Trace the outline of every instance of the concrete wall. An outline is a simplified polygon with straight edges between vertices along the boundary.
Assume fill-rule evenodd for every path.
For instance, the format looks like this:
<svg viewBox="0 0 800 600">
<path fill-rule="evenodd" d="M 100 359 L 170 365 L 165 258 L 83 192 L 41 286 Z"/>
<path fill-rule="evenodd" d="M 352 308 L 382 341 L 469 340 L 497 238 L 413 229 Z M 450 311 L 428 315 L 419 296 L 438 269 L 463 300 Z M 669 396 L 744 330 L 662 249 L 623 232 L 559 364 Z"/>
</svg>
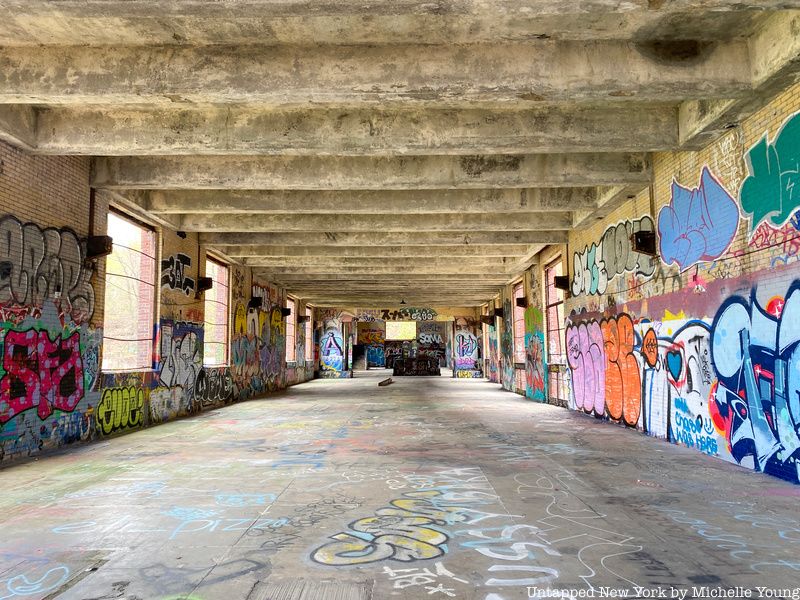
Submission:
<svg viewBox="0 0 800 600">
<path fill-rule="evenodd" d="M 31 156 L 0 142 L 0 418 L 0 463 L 76 442 L 116 435 L 285 387 L 311 377 L 313 365 L 306 366 L 304 358 L 288 368 L 285 361 L 285 324 L 278 311 L 285 303 L 285 292 L 264 281 L 253 280 L 250 269 L 231 264 L 230 365 L 222 369 L 206 369 L 202 367 L 203 337 L 203 300 L 195 300 L 194 284 L 204 272 L 206 252 L 194 234 L 182 239 L 169 229 L 160 229 L 157 314 L 152 317 L 153 349 L 152 370 L 108 373 L 101 372 L 105 285 L 104 259 L 87 264 L 82 240 L 89 234 L 90 197 L 88 160 L 82 158 Z M 108 206 L 100 200 L 96 203 L 94 234 L 105 235 Z M 264 297 L 263 309 L 247 311 L 247 303 L 253 293 Z M 180 281 L 168 275 L 176 259 L 181 261 Z M 299 330 L 298 345 L 305 339 Z"/>
<path fill-rule="evenodd" d="M 701 152 L 662 153 L 654 155 L 654 185 L 592 226 L 572 234 L 569 239 L 571 298 L 567 300 L 566 340 L 571 385 L 569 406 L 724 460 L 798 482 L 800 407 L 800 126 L 800 86 L 795 86 Z M 656 230 L 659 255 L 656 259 L 633 251 L 628 237 L 637 230 Z"/>
</svg>

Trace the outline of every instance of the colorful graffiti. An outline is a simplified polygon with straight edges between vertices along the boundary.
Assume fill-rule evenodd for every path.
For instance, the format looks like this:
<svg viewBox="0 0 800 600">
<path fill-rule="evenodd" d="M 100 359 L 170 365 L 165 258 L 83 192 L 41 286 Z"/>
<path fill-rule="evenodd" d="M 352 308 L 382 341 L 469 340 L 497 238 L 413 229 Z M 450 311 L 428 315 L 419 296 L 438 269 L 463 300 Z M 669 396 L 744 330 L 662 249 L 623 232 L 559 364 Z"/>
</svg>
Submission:
<svg viewBox="0 0 800 600">
<path fill-rule="evenodd" d="M 497 499 L 486 482 L 486 478 L 475 468 L 461 468 L 437 473 L 425 479 L 430 482 L 430 488 L 403 494 L 401 498 L 392 500 L 389 506 L 376 510 L 374 516 L 359 519 L 349 524 L 349 531 L 341 532 L 330 536 L 331 541 L 316 549 L 311 555 L 312 560 L 322 565 L 337 566 L 367 564 L 390 559 L 403 562 L 426 560 L 443 556 L 448 550 L 447 543 L 450 537 L 446 528 L 457 523 L 473 524 L 487 518 L 506 516 L 477 510 L 475 506 L 490 504 Z"/>
<path fill-rule="evenodd" d="M 373 309 L 361 310 L 356 313 L 356 318 L 359 322 L 384 321 L 404 321 L 408 320 L 419 321 L 432 321 L 436 319 L 438 312 L 431 308 L 404 307 L 397 309 Z"/>
<path fill-rule="evenodd" d="M 45 300 L 42 307 L 29 307 L 2 312 L 0 324 L 0 458 L 35 452 L 47 446 L 59 446 L 79 438 L 86 439 L 93 434 L 93 427 L 86 427 L 86 415 L 91 414 L 99 396 L 95 389 L 99 375 L 99 352 L 103 331 L 90 329 L 86 322 L 80 325 L 73 321 L 70 313 L 63 313 L 51 300 Z"/>
<path fill-rule="evenodd" d="M 158 379 L 161 385 L 170 388 L 181 387 L 189 398 L 193 397 L 195 383 L 202 367 L 203 333 L 203 325 L 199 323 L 166 320 L 162 320 L 160 326 L 160 368 L 158 372 Z"/>
<path fill-rule="evenodd" d="M 574 402 L 576 406 L 587 412 L 592 412 L 598 416 L 606 415 L 610 418 L 634 427 L 638 424 L 641 408 L 641 382 L 638 362 L 633 352 L 636 346 L 635 334 L 632 320 L 626 313 L 611 318 L 568 326 L 566 332 L 567 359 L 572 375 Z"/>
<path fill-rule="evenodd" d="M 487 365 L 486 370 L 489 381 L 493 383 L 500 383 L 498 347 L 497 330 L 495 326 L 487 326 L 488 346 L 488 356 L 485 361 Z"/>
<path fill-rule="evenodd" d="M 7 215 L 0 219 L 0 306 L 42 307 L 49 300 L 58 306 L 60 311 L 71 316 L 76 323 L 87 322 L 94 313 L 95 294 L 91 282 L 93 268 L 86 258 L 85 248 L 74 231 L 67 228 L 41 228 L 33 223 L 22 223 L 13 216 Z"/>
<path fill-rule="evenodd" d="M 195 289 L 195 280 L 187 275 L 187 271 L 191 268 L 191 258 L 185 254 L 179 253 L 161 261 L 161 285 L 163 290 L 178 291 L 188 295 Z"/>
<path fill-rule="evenodd" d="M 513 318 L 512 305 L 510 299 L 505 299 L 503 303 L 503 308 L 502 331 L 500 339 L 500 353 L 501 381 L 503 389 L 514 391 L 515 375 L 515 371 L 513 351 Z"/>
<path fill-rule="evenodd" d="M 479 346 L 477 337 L 472 332 L 462 329 L 456 332 L 455 339 L 455 371 L 470 371 L 479 370 Z"/>
<path fill-rule="evenodd" d="M 794 282 L 783 301 L 772 303 L 771 310 L 759 304 L 754 291 L 749 299 L 737 296 L 731 297 L 722 305 L 713 322 L 711 344 L 713 363 L 718 381 L 712 393 L 713 401 L 710 406 L 711 417 L 717 430 L 723 433 L 733 459 L 754 469 L 796 482 L 800 481 L 800 374 L 800 282 Z"/>
<path fill-rule="evenodd" d="M 95 413 L 98 431 L 106 435 L 121 431 L 140 427 L 144 425 L 145 389 L 131 386 L 130 387 L 108 388 L 103 391 L 103 395 Z"/>
<path fill-rule="evenodd" d="M 444 365 L 446 358 L 446 343 L 445 322 L 424 321 L 418 323 L 417 330 L 417 356 L 436 359 L 440 366 Z"/>
<path fill-rule="evenodd" d="M 543 402 L 547 402 L 547 372 L 545 355 L 544 318 L 542 311 L 538 307 L 528 306 L 524 314 L 525 322 L 526 374 L 526 397 L 530 399 Z"/>
<path fill-rule="evenodd" d="M 366 346 L 367 363 L 368 367 L 375 367 L 382 368 L 386 364 L 384 347 L 385 343 L 385 324 L 380 321 L 369 321 L 358 323 L 358 343 Z"/>
<path fill-rule="evenodd" d="M 606 229 L 599 243 L 584 248 L 583 252 L 575 252 L 573 259 L 574 267 L 573 271 L 572 292 L 574 296 L 604 294 L 609 283 L 618 275 L 632 273 L 637 276 L 649 276 L 654 273 L 656 261 L 651 257 L 633 250 L 630 239 L 633 234 L 640 231 L 655 231 L 654 223 L 650 217 L 646 216 L 638 220 L 621 222 Z"/>
<path fill-rule="evenodd" d="M 796 113 L 785 121 L 770 143 L 768 132 L 746 153 L 746 162 L 748 173 L 740 190 L 740 200 L 743 212 L 750 218 L 751 234 L 760 224 L 765 223 L 774 228 L 779 228 L 786 224 L 800 207 L 800 113 Z"/>
<path fill-rule="evenodd" d="M 658 233 L 660 240 L 660 252 L 662 260 L 667 264 L 675 263 L 683 271 L 700 262 L 714 261 L 725 253 L 734 239 L 739 223 L 739 210 L 733 198 L 711 172 L 708 167 L 703 167 L 698 187 L 690 189 L 681 185 L 673 180 L 671 202 L 660 210 L 658 217 Z"/>
</svg>

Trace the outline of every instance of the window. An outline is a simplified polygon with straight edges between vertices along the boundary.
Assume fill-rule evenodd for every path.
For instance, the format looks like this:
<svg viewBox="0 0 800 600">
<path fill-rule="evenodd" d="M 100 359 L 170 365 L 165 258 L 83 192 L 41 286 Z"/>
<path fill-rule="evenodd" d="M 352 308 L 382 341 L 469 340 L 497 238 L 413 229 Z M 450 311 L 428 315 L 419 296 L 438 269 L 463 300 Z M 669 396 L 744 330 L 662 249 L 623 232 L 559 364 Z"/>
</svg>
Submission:
<svg viewBox="0 0 800 600">
<path fill-rule="evenodd" d="M 285 306 L 290 312 L 286 319 L 286 362 L 290 362 L 292 363 L 296 361 L 296 335 L 295 331 L 296 317 L 296 302 L 291 299 L 287 299 Z"/>
<path fill-rule="evenodd" d="M 213 280 L 213 288 L 204 292 L 204 365 L 211 367 L 226 366 L 228 357 L 229 315 L 229 270 L 227 266 L 207 258 L 206 263 L 206 276 Z"/>
<path fill-rule="evenodd" d="M 566 361 L 566 356 L 564 352 L 564 294 L 562 290 L 556 288 L 554 284 L 554 278 L 562 274 L 562 262 L 560 258 L 545 267 L 545 279 L 546 285 L 545 292 L 547 347 L 547 365 L 564 365 Z M 552 400 L 556 400 L 560 403 L 566 403 L 567 397 L 565 374 L 565 367 L 561 367 L 557 371 L 553 370 L 549 373 L 548 397 Z"/>
<path fill-rule="evenodd" d="M 514 351 L 514 363 L 524 363 L 526 359 L 525 352 L 525 332 L 524 307 L 518 306 L 518 299 L 522 299 L 525 297 L 523 283 L 521 282 L 514 286 L 513 291 L 513 329 Z"/>
<path fill-rule="evenodd" d="M 385 340 L 415 340 L 417 336 L 417 325 L 416 321 L 386 321 L 386 329 Z"/>
<path fill-rule="evenodd" d="M 311 362 L 313 359 L 313 313 L 312 308 L 306 306 L 305 313 L 306 317 L 305 328 L 305 358 L 306 362 Z"/>
<path fill-rule="evenodd" d="M 104 324 L 102 363 L 102 370 L 139 370 L 152 368 L 153 346 L 153 325 L 155 317 L 156 234 L 153 230 L 111 211 L 108 216 L 108 235 L 113 238 L 113 250 L 106 260 Z"/>
</svg>

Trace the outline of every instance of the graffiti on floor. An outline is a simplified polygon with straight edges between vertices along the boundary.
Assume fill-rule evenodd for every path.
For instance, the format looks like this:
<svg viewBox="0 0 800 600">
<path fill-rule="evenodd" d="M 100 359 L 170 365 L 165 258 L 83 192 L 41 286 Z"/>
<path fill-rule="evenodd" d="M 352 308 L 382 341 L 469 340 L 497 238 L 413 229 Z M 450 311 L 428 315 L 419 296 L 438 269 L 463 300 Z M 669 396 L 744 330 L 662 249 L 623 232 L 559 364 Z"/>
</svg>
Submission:
<svg viewBox="0 0 800 600">
<path fill-rule="evenodd" d="M 456 523 L 473 524 L 492 517 L 508 517 L 508 515 L 483 512 L 474 507 L 493 503 L 498 500 L 487 480 L 477 468 L 459 468 L 436 473 L 429 488 L 403 494 L 400 498 L 391 501 L 389 506 L 376 510 L 374 516 L 359 519 L 351 523 L 348 530 L 331 536 L 332 541 L 316 549 L 311 555 L 312 560 L 323 565 L 338 566 L 371 563 L 389 559 L 406 562 L 436 558 L 446 554 L 449 537 L 445 529 Z"/>
</svg>

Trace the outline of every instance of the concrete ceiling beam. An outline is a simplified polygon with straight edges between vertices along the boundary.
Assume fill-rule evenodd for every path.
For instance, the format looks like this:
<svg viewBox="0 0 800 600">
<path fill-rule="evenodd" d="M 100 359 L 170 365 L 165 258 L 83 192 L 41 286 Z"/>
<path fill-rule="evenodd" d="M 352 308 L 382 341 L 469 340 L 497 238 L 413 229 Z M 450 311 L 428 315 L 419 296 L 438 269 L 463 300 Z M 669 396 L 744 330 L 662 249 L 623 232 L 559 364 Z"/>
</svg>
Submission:
<svg viewBox="0 0 800 600">
<path fill-rule="evenodd" d="M 488 275 L 508 275 L 496 267 L 474 267 L 467 261 L 460 265 L 457 261 L 449 261 L 447 265 L 427 267 L 422 265 L 412 268 L 385 267 L 376 262 L 371 266 L 341 267 L 336 268 L 291 266 L 281 267 L 261 267 L 256 270 L 265 277 L 279 279 L 286 275 L 307 275 L 312 279 L 315 275 L 330 274 L 336 274 L 359 277 L 367 277 L 373 275 L 391 275 L 400 280 L 407 274 L 414 275 L 442 275 L 465 274 L 478 278 Z"/>
<path fill-rule="evenodd" d="M 603 193 L 603 188 L 577 188 L 485 189 L 475 190 L 340 190 L 334 191 L 274 190 L 156 190 L 139 192 L 141 205 L 151 212 L 158 214 L 179 214 L 183 213 L 204 214 L 282 214 L 325 213 L 373 214 L 522 212 L 594 209 Z"/>
<path fill-rule="evenodd" d="M 214 104 L 261 103 L 276 107 L 300 107 L 312 104 L 348 106 L 379 103 L 384 109 L 396 103 L 407 105 L 468 106 L 482 103 L 569 102 L 632 100 L 664 102 L 709 98 L 733 98 L 747 95 L 753 83 L 748 45 L 744 40 L 703 43 L 694 41 L 662 42 L 533 40 L 522 43 L 350 46 L 236 45 L 232 46 L 114 47 L 70 46 L 0 47 L 0 103 L 45 104 Z"/>
<path fill-rule="evenodd" d="M 730 129 L 734 128 L 747 117 L 768 103 L 770 99 L 800 80 L 800 9 L 779 12 L 769 16 L 749 40 L 753 86 L 753 91 L 745 97 L 721 99 L 692 99 L 684 101 L 679 109 L 680 146 L 686 149 L 700 150 Z"/>
<path fill-rule="evenodd" d="M 380 3 L 367 0 L 340 0 L 323 3 L 306 0 L 236 0 L 234 12 L 230 3 L 217 0 L 54 0 L 1 0 L 0 5 L 0 37 L 6 45 L 80 45 L 89 40 L 95 45 L 270 44 L 296 44 L 314 40 L 318 43 L 353 44 L 405 43 L 424 39 L 434 43 L 461 44 L 495 40 L 526 41 L 545 34 L 552 39 L 634 38 L 649 35 L 654 39 L 688 39 L 697 35 L 709 40 L 722 36 L 735 17 L 748 22 L 766 11 L 799 6 L 798 0 L 752 0 L 748 2 L 724 0 L 677 0 L 656 3 L 645 0 L 394 0 Z M 365 26 L 365 15 L 369 15 L 369 26 Z"/>
<path fill-rule="evenodd" d="M 388 283 L 402 285 L 409 281 L 419 285 L 432 282 L 443 284 L 474 284 L 476 280 L 473 275 L 467 273 L 445 274 L 434 276 L 423 274 L 404 273 L 400 275 L 392 274 L 368 274 L 360 275 L 356 274 L 323 273 L 316 275 L 313 279 L 304 274 L 284 274 L 276 277 L 275 283 L 300 286 L 305 285 L 342 285 L 350 283 L 367 285 Z M 508 279 L 503 275 L 486 275 L 479 280 L 483 284 L 502 284 Z M 253 268 L 255 274 L 261 273 L 263 269 Z"/>
<path fill-rule="evenodd" d="M 610 186 L 624 184 L 649 185 L 651 170 L 646 155 L 637 153 L 585 153 L 577 154 L 374 157 L 201 156 L 197 157 L 100 157 L 93 160 L 92 186 L 100 188 L 121 189 L 128 188 L 151 189 L 256 189 L 351 190 L 460 189 Z"/>
<path fill-rule="evenodd" d="M 593 152 L 644 152 L 677 148 L 678 121 L 676 105 L 649 105 L 617 106 L 554 106 L 530 109 L 470 110 L 419 109 L 387 110 L 338 110 L 316 109 L 272 110 L 255 107 L 160 108 L 154 110 L 119 107 L 54 107 L 39 110 L 35 144 L 37 152 L 46 154 L 115 155 L 343 155 L 359 156 L 447 154 L 503 154 Z"/>
<path fill-rule="evenodd" d="M 299 246 L 329 246 L 333 248 L 351 246 L 393 247 L 408 246 L 497 245 L 520 244 L 554 244 L 567 242 L 567 231 L 543 231 L 527 230 L 515 231 L 430 232 L 371 232 L 367 233 L 351 232 L 272 232 L 250 233 L 239 232 L 225 233 L 200 233 L 200 243 L 212 246 L 226 245 L 231 246 L 276 245 Z"/>
<path fill-rule="evenodd" d="M 181 230 L 197 232 L 337 232 L 394 232 L 401 233 L 408 232 L 524 231 L 537 230 L 543 231 L 568 230 L 573 226 L 571 212 L 552 212 L 547 213 L 497 214 L 427 214 L 424 219 L 416 215 L 355 215 L 341 214 L 319 215 L 184 215 L 181 219 Z"/>
<path fill-rule="evenodd" d="M 280 267 L 287 266 L 310 267 L 315 266 L 335 268 L 342 267 L 354 267 L 375 265 L 385 267 L 395 267 L 399 270 L 407 269 L 413 270 L 420 266 L 448 266 L 454 263 L 468 264 L 474 267 L 490 267 L 495 266 L 502 270 L 516 263 L 518 259 L 514 257 L 466 257 L 460 260 L 452 257 L 435 256 L 421 257 L 385 258 L 328 256 L 318 257 L 266 257 L 246 258 L 242 260 L 246 266 L 259 267 Z"/>
<path fill-rule="evenodd" d="M 530 246 L 520 244 L 518 245 L 473 245 L 435 246 L 401 246 L 397 247 L 383 246 L 348 246 L 344 247 L 318 246 L 226 246 L 220 245 L 215 248 L 232 258 L 283 257 L 339 257 L 386 258 L 448 256 L 455 258 L 480 257 L 525 256 L 530 250 Z"/>
<path fill-rule="evenodd" d="M 36 146 L 36 112 L 32 107 L 21 105 L 0 105 L 0 139 L 14 146 L 16 146 L 30 152 L 35 150 Z"/>
</svg>

